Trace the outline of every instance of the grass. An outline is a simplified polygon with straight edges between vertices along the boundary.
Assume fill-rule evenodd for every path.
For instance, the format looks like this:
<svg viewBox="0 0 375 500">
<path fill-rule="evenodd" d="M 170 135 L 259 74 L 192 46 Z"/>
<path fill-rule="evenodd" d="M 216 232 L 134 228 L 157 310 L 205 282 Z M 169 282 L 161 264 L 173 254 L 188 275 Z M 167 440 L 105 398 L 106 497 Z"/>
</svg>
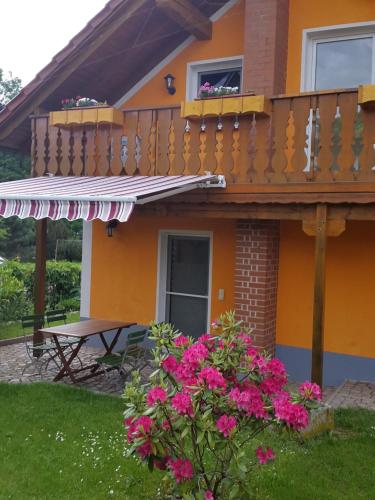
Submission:
<svg viewBox="0 0 375 500">
<path fill-rule="evenodd" d="M 0 340 L 10 339 L 13 338 L 18 337 L 23 335 L 23 333 L 20 321 L 16 321 L 14 322 L 0 323 Z M 71 312 L 67 314 L 67 322 L 70 323 L 74 322 L 79 321 L 80 317 L 79 312 Z M 53 325 L 58 325 L 59 323 L 57 322 Z"/>
<path fill-rule="evenodd" d="M 133 500 L 158 498 L 157 491 L 162 475 L 158 473 L 149 474 L 146 467 L 140 466 L 135 460 L 123 458 L 124 444 L 122 421 L 123 404 L 120 398 L 93 394 L 82 389 L 40 383 L 31 385 L 14 385 L 0 384 L 0 499 L 70 500 L 119 498 Z M 308 499 L 375 499 L 375 458 L 375 412 L 363 410 L 341 410 L 336 412 L 336 431 L 304 443 L 298 440 L 268 434 L 263 443 L 274 447 L 278 458 L 273 464 L 257 468 L 251 479 L 255 499 L 293 500 Z"/>
</svg>

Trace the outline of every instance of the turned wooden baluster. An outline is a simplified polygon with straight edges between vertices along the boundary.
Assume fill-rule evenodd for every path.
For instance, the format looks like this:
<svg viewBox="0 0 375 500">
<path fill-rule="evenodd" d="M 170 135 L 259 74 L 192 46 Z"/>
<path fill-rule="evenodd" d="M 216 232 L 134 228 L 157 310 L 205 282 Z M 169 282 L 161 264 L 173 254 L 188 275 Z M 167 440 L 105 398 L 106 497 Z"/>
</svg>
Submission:
<svg viewBox="0 0 375 500">
<path fill-rule="evenodd" d="M 330 182 L 335 178 L 334 173 L 330 168 L 332 164 L 332 125 L 335 119 L 337 108 L 337 94 L 329 94 L 327 95 L 320 95 L 317 97 L 320 123 L 319 134 L 320 146 L 318 156 L 318 170 L 316 170 L 315 180 Z"/>
<path fill-rule="evenodd" d="M 331 136 L 331 144 L 332 160 L 331 164 L 329 168 L 331 173 L 334 180 L 338 180 L 340 177 L 340 167 L 338 159 L 340 152 L 342 148 L 341 141 L 342 120 L 339 104 L 336 107 L 336 112 L 332 123 Z"/>
<path fill-rule="evenodd" d="M 32 137 L 31 142 L 31 175 L 34 176 L 36 175 L 36 166 L 38 159 L 38 155 L 37 148 L 38 138 L 36 130 L 36 119 L 32 117 L 31 122 Z"/>
<path fill-rule="evenodd" d="M 268 122 L 267 139 L 267 163 L 266 167 L 264 171 L 264 175 L 267 182 L 271 182 L 275 172 L 273 166 L 273 158 L 276 150 L 275 143 L 274 115 L 273 112 Z"/>
<path fill-rule="evenodd" d="M 49 170 L 48 170 L 50 159 L 50 144 L 49 133 L 48 120 L 46 130 L 44 141 L 44 154 L 43 158 L 44 164 L 44 170 L 43 175 L 47 174 Z"/>
<path fill-rule="evenodd" d="M 171 110 L 170 124 L 168 136 L 168 150 L 167 154 L 168 160 L 168 171 L 169 175 L 172 175 L 174 171 L 175 160 L 176 156 L 175 143 L 175 131 L 173 118 Z"/>
<path fill-rule="evenodd" d="M 184 139 L 183 154 L 182 154 L 184 162 L 184 166 L 183 175 L 189 175 L 189 164 L 191 156 L 190 147 L 191 135 L 191 131 L 190 124 L 189 120 L 186 120 L 186 123 L 184 131 Z"/>
<path fill-rule="evenodd" d="M 172 113 L 174 128 L 174 143 L 175 155 L 173 171 L 172 169 L 169 174 L 176 175 L 182 175 L 184 171 L 185 166 L 184 165 L 183 153 L 184 147 L 185 119 L 180 116 L 181 111 L 180 107 L 173 108 L 173 115 Z"/>
<path fill-rule="evenodd" d="M 150 130 L 148 144 L 149 144 L 148 149 L 149 173 L 149 175 L 156 175 L 156 159 L 157 137 L 156 110 L 152 111 L 152 124 Z"/>
<path fill-rule="evenodd" d="M 156 171 L 157 175 L 168 175 L 169 166 L 168 157 L 168 139 L 170 123 L 171 116 L 170 115 L 170 110 L 166 109 L 159 109 L 157 113 L 157 119 L 156 142 Z"/>
<path fill-rule="evenodd" d="M 364 146 L 362 151 L 361 162 L 363 174 L 363 180 L 374 181 L 375 177 L 375 115 L 373 110 L 369 110 L 363 109 L 363 142 Z"/>
<path fill-rule="evenodd" d="M 340 170 L 340 180 L 347 181 L 353 181 L 353 172 L 352 168 L 355 160 L 352 147 L 353 139 L 354 135 L 355 119 L 358 98 L 356 92 L 354 93 L 343 93 L 338 95 L 338 105 L 340 108 L 341 120 L 342 124 L 341 131 L 341 148 L 337 159 Z"/>
<path fill-rule="evenodd" d="M 70 176 L 74 176 L 73 165 L 75 157 L 74 152 L 74 142 L 75 144 L 73 128 L 71 127 L 70 126 L 69 135 L 69 146 L 68 155 L 69 169 L 68 174 Z"/>
<path fill-rule="evenodd" d="M 200 163 L 200 166 L 198 172 L 200 175 L 204 175 L 204 172 L 208 171 L 207 170 L 206 162 L 207 160 L 207 142 L 206 123 L 204 118 L 202 118 L 200 126 L 199 139 L 199 151 L 198 155 Z"/>
<path fill-rule="evenodd" d="M 270 149 L 270 153 L 272 156 L 272 167 L 267 171 L 267 175 L 269 182 L 276 183 L 285 183 L 285 173 L 287 166 L 287 157 L 286 152 L 288 137 L 288 121 L 290 118 L 291 99 L 285 99 L 279 99 L 274 102 L 274 106 L 272 120 L 272 124 L 274 132 L 273 140 L 274 154 Z"/>
<path fill-rule="evenodd" d="M 291 108 L 289 112 L 287 123 L 286 134 L 286 141 L 285 154 L 287 163 L 283 171 L 284 176 L 289 183 L 295 170 L 294 163 L 294 158 L 296 149 L 295 146 L 295 134 L 296 130 L 293 106 L 293 99 L 291 102 Z"/>
<path fill-rule="evenodd" d="M 87 137 L 85 128 L 82 132 L 81 143 L 80 157 L 81 163 L 81 175 L 86 176 L 87 174 Z"/>
<path fill-rule="evenodd" d="M 57 166 L 56 175 L 63 175 L 62 169 L 63 155 L 63 150 L 62 145 L 63 147 L 62 135 L 62 131 L 59 127 L 58 129 L 56 143 L 57 147 L 56 152 L 56 162 Z"/>
<path fill-rule="evenodd" d="M 214 154 L 216 162 L 215 174 L 224 174 L 223 164 L 224 150 L 223 140 L 224 138 L 223 129 L 223 125 L 221 117 L 218 117 L 215 135 L 215 152 Z"/>
<path fill-rule="evenodd" d="M 295 126 L 294 137 L 294 151 L 292 165 L 293 171 L 288 173 L 288 180 L 291 182 L 306 182 L 306 175 L 304 171 L 307 162 L 306 151 L 305 152 L 306 146 L 307 135 L 306 131 L 308 126 L 310 114 L 310 98 L 307 96 L 293 98 L 292 106 Z M 307 157 L 310 158 L 310 151 Z"/>
<path fill-rule="evenodd" d="M 240 166 L 241 144 L 240 143 L 240 123 L 238 115 L 236 115 L 233 120 L 232 141 L 231 147 L 232 167 L 228 172 L 232 182 L 235 182 L 239 174 Z"/>
<path fill-rule="evenodd" d="M 362 170 L 361 161 L 361 153 L 364 147 L 363 140 L 363 127 L 362 112 L 361 108 L 358 104 L 356 108 L 356 113 L 354 123 L 354 130 L 352 144 L 352 148 L 354 159 L 352 169 L 354 180 L 358 180 L 361 176 Z"/>
</svg>

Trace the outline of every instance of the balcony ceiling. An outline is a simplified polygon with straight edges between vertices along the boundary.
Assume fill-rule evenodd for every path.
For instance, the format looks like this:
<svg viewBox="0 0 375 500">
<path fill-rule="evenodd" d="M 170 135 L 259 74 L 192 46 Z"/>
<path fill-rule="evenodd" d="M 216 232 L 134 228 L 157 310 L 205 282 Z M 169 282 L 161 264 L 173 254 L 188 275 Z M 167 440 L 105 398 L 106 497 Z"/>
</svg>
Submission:
<svg viewBox="0 0 375 500">
<path fill-rule="evenodd" d="M 45 112 L 59 108 L 61 99 L 78 95 L 87 96 L 114 103 L 180 44 L 190 36 L 189 32 L 155 5 L 155 0 L 110 0 L 106 5 L 52 60 L 0 113 L 0 146 L 27 151 L 30 144 L 30 126 L 28 118 L 35 109 Z M 229 0 L 189 0 L 204 15 L 209 17 L 221 8 Z"/>
</svg>

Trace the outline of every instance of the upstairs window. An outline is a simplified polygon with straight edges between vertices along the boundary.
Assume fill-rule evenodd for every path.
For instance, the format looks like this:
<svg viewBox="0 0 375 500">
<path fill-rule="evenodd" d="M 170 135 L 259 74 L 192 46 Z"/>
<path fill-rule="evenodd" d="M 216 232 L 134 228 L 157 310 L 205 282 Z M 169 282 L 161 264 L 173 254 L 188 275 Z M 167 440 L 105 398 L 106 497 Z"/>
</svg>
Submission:
<svg viewBox="0 0 375 500">
<path fill-rule="evenodd" d="M 188 101 L 197 98 L 200 86 L 205 84 L 207 82 L 216 87 L 222 86 L 227 87 L 238 87 L 240 93 L 242 90 L 242 70 L 243 60 L 241 55 L 240 57 L 227 58 L 189 63 L 187 67 L 187 80 L 186 97 Z"/>
<path fill-rule="evenodd" d="M 302 78 L 301 91 L 316 91 L 341 88 L 354 88 L 362 84 L 375 83 L 375 24 L 365 24 L 361 23 L 355 25 L 308 30 L 304 30 L 303 49 Z"/>
</svg>

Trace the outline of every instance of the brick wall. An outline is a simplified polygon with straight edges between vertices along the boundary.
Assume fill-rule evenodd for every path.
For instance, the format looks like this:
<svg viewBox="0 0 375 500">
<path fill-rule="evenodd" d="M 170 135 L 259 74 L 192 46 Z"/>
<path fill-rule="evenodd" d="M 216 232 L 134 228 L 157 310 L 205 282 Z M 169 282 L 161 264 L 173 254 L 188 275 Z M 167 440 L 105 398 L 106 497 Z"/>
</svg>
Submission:
<svg viewBox="0 0 375 500">
<path fill-rule="evenodd" d="M 276 323 L 277 285 L 279 258 L 279 221 L 261 221 L 238 221 L 236 233 L 235 293 L 235 308 L 237 318 L 243 321 L 245 325 L 252 328 L 255 342 L 258 347 L 266 349 L 273 355 L 275 349 Z"/>
<path fill-rule="evenodd" d="M 244 60 L 244 90 L 254 90 L 256 94 L 272 95 L 285 93 L 287 60 L 289 5 L 289 0 L 246 0 L 245 17 Z"/>
</svg>

